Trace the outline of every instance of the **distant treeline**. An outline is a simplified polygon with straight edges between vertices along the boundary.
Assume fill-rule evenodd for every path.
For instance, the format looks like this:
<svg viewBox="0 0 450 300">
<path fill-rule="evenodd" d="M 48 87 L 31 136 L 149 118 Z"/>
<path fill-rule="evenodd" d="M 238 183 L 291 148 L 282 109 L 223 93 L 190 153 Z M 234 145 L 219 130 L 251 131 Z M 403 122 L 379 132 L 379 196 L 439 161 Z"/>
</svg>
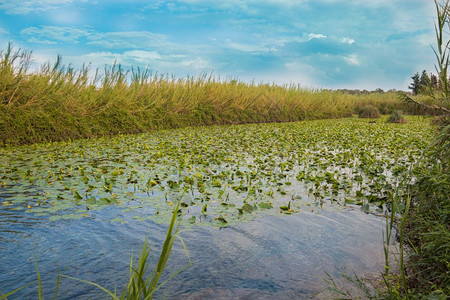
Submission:
<svg viewBox="0 0 450 300">
<path fill-rule="evenodd" d="M 396 93 L 400 90 L 394 89 L 390 89 L 386 91 L 380 88 L 378 88 L 374 90 L 369 90 L 363 89 L 365 90 L 353 89 L 338 89 L 334 91 L 336 91 L 344 93 L 346 93 L 354 95 L 364 95 L 378 93 Z"/>
<path fill-rule="evenodd" d="M 442 84 L 442 80 L 441 82 L 440 76 L 437 76 L 432 73 L 428 74 L 426 70 L 423 70 L 421 74 L 417 72 L 410 78 L 414 81 L 407 87 L 411 90 L 414 95 L 423 94 L 430 94 L 434 90 L 443 90 Z M 447 79 L 447 84 L 449 84 L 448 81 Z"/>
</svg>

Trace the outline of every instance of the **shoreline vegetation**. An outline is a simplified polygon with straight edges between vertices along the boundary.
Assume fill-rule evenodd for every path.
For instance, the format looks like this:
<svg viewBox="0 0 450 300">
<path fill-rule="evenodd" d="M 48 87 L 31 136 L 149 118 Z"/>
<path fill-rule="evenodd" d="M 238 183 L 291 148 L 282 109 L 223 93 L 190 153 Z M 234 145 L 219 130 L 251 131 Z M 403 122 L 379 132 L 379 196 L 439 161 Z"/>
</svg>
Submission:
<svg viewBox="0 0 450 300">
<path fill-rule="evenodd" d="M 417 108 L 399 101 L 395 91 L 385 92 L 378 90 L 373 92 L 335 91 L 320 89 L 307 89 L 297 85 L 285 85 L 246 83 L 236 80 L 223 81 L 211 75 L 178 79 L 168 76 L 153 75 L 149 69 L 132 68 L 127 71 L 117 64 L 107 67 L 103 70 L 91 70 L 87 64 L 77 70 L 71 65 L 63 65 L 60 55 L 52 66 L 49 62 L 32 71 L 32 52 L 20 49 L 15 49 L 11 43 L 0 54 L 0 146 L 15 145 L 96 137 L 119 134 L 130 134 L 148 132 L 154 130 L 193 126 L 231 124 L 281 122 L 349 117 L 357 113 L 363 106 L 372 105 L 377 107 L 381 114 L 391 114 L 395 109 L 407 114 L 418 114 Z"/>
</svg>

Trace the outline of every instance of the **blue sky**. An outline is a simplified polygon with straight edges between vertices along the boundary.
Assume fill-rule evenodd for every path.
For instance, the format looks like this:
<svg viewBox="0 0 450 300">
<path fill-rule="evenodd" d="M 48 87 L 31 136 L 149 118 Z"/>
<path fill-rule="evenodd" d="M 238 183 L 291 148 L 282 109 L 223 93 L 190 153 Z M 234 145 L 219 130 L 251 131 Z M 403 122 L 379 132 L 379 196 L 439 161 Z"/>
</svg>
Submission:
<svg viewBox="0 0 450 300">
<path fill-rule="evenodd" d="M 224 0 L 220 1 L 204 0 L 153 1 L 133 0 L 0 0 L 0 47 L 4 50 L 9 40 L 17 47 L 33 51 L 36 64 L 55 60 L 57 54 L 61 54 L 66 64 L 71 63 L 77 66 L 89 62 L 97 68 L 116 61 L 124 66 L 147 66 L 159 74 L 170 74 L 178 77 L 195 76 L 205 72 L 212 72 L 221 78 L 237 78 L 246 81 L 285 83 L 298 83 L 303 86 L 316 88 L 407 89 L 412 74 L 423 69 L 434 71 L 434 57 L 430 45 L 434 45 L 434 4 L 432 0 Z"/>
</svg>

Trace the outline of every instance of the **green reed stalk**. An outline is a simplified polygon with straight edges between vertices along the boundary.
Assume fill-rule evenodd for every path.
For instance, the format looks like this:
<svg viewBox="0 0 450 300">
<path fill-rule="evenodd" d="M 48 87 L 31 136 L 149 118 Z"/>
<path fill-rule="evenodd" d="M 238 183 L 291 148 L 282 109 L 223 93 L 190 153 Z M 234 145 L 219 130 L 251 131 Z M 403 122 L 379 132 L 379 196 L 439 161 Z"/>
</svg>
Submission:
<svg viewBox="0 0 450 300">
<path fill-rule="evenodd" d="M 179 230 L 180 222 L 179 220 L 177 224 L 177 217 L 179 208 L 182 196 L 173 210 L 171 221 L 169 225 L 161 253 L 157 264 L 149 275 L 147 272 L 149 265 L 149 259 L 150 249 L 148 245 L 148 238 L 146 239 L 142 248 L 140 256 L 137 262 L 133 262 L 133 256 L 131 256 L 129 272 L 129 279 L 125 289 L 120 298 L 116 293 L 116 291 L 111 291 L 100 285 L 92 282 L 64 275 L 62 277 L 78 281 L 92 285 L 102 290 L 112 298 L 116 300 L 131 299 L 152 299 L 154 293 L 168 282 L 172 278 L 190 266 L 191 262 L 184 242 L 180 235 L 181 231 Z M 182 244 L 189 262 L 187 265 L 178 270 L 161 283 L 159 282 L 164 269 L 169 259 L 174 242 L 178 239 Z"/>
</svg>

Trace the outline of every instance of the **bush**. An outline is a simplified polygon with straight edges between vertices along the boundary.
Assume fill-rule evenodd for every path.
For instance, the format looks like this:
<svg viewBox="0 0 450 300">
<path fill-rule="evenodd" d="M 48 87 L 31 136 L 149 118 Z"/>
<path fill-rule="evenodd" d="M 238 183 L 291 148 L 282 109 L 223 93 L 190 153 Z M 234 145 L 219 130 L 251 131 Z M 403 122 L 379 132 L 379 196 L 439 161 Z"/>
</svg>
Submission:
<svg viewBox="0 0 450 300">
<path fill-rule="evenodd" d="M 392 112 L 392 113 L 389 117 L 386 122 L 389 123 L 403 123 L 401 124 L 407 123 L 407 122 L 403 115 L 402 116 L 402 112 L 398 110 L 396 110 Z"/>
<path fill-rule="evenodd" d="M 380 118 L 380 113 L 378 109 L 374 106 L 372 105 L 368 105 L 363 107 L 359 110 L 358 114 L 360 118 Z"/>
</svg>

